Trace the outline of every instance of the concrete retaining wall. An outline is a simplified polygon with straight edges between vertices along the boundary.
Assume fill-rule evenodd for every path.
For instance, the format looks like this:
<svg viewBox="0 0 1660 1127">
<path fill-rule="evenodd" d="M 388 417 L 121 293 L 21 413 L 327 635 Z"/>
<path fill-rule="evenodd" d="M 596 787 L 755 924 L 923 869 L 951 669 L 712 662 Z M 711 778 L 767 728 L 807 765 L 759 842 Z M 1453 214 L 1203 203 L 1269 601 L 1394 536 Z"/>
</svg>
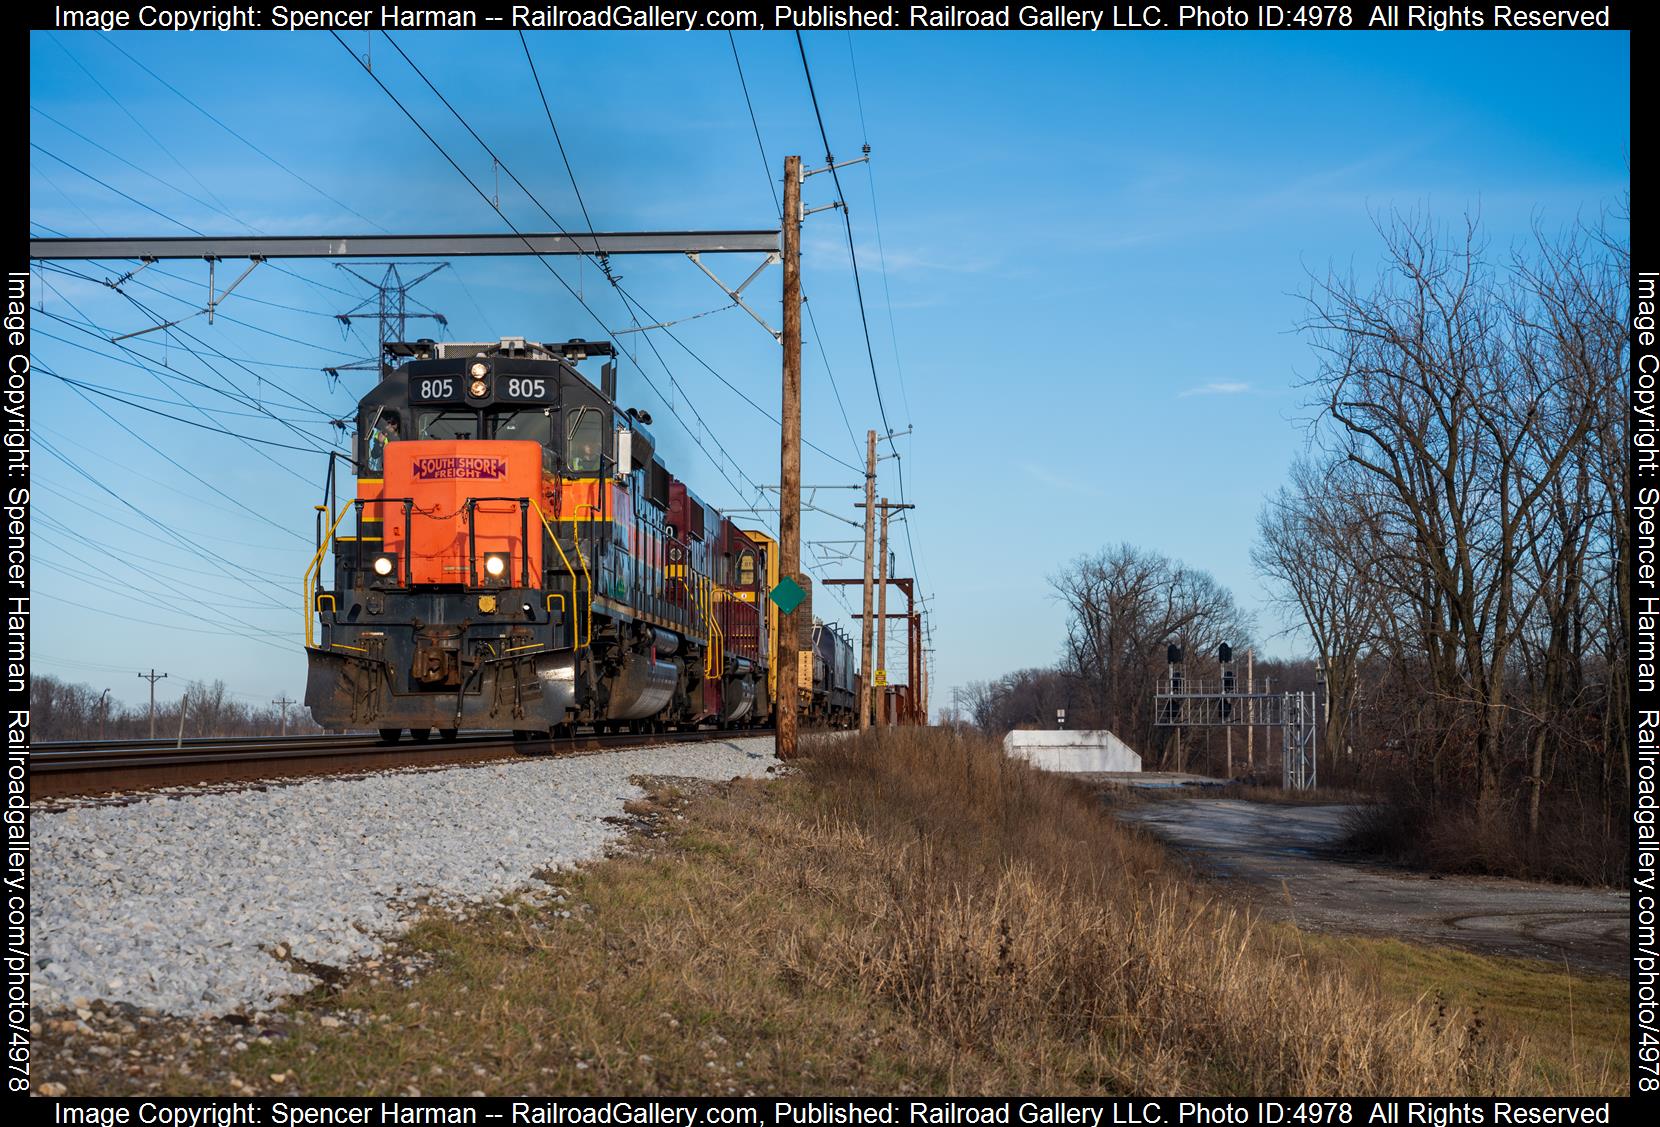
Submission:
<svg viewBox="0 0 1660 1127">
<path fill-rule="evenodd" d="M 1141 756 L 1108 730 L 1048 730 L 1044 731 L 1012 731 L 1005 737 L 1004 748 L 1007 755 L 1024 758 L 1039 768 L 1057 772 L 1139 772 L 1142 768 Z"/>
</svg>

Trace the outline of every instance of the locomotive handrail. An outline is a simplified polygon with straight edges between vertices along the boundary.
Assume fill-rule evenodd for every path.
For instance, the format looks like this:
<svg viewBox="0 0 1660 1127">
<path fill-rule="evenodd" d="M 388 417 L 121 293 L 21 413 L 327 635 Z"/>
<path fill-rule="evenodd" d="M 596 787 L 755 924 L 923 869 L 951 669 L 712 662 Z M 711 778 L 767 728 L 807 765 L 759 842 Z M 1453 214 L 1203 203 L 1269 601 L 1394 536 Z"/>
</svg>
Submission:
<svg viewBox="0 0 1660 1127">
<path fill-rule="evenodd" d="M 573 547 L 583 568 L 584 574 L 588 581 L 590 593 L 587 614 L 588 635 L 591 642 L 592 617 L 593 581 L 580 542 L 580 514 L 585 510 L 591 511 L 595 518 L 606 519 L 602 507 L 589 503 L 577 505 L 572 517 L 573 531 Z M 595 542 L 596 531 L 590 521 L 590 533 L 591 547 Z"/>
<path fill-rule="evenodd" d="M 327 533 L 323 538 L 304 574 L 302 582 L 302 590 L 306 608 L 304 613 L 305 631 L 305 646 L 310 649 L 314 646 L 315 634 L 313 616 L 321 611 L 315 604 L 315 596 L 319 590 L 313 586 L 314 576 L 318 573 L 322 560 L 334 538 L 335 531 L 347 512 L 355 503 L 350 501 L 342 505 Z"/>
<path fill-rule="evenodd" d="M 702 604 L 705 610 L 705 619 L 709 629 L 709 643 L 706 649 L 705 676 L 718 676 L 724 664 L 724 635 L 719 625 L 714 600 L 716 588 L 711 577 L 700 577 L 699 589 L 703 592 Z"/>
<path fill-rule="evenodd" d="M 574 599 L 578 589 L 575 571 L 561 545 L 557 532 L 553 529 L 541 507 L 535 500 L 531 499 L 530 503 L 535 509 L 539 518 L 572 579 Z M 592 578 L 573 531 L 573 545 L 581 562 L 584 577 L 588 582 L 589 593 L 586 609 L 587 636 L 591 645 L 593 587 Z M 573 630 L 573 648 L 577 648 L 584 644 L 581 639 L 580 630 Z"/>
</svg>

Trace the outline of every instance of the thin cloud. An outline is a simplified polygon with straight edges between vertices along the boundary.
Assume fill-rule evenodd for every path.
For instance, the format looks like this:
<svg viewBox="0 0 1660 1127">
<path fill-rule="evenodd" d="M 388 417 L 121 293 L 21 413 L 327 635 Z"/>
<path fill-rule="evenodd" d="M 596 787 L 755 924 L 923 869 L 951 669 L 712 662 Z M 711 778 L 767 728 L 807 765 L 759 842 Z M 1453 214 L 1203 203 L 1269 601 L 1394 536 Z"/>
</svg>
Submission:
<svg viewBox="0 0 1660 1127">
<path fill-rule="evenodd" d="M 1191 388 L 1180 392 L 1178 397 L 1183 398 L 1207 395 L 1234 395 L 1248 393 L 1251 389 L 1251 385 L 1245 382 L 1235 381 L 1218 381 L 1205 384 L 1199 387 Z"/>
<path fill-rule="evenodd" d="M 1041 466 L 1029 463 L 1019 463 L 1018 468 L 1029 477 L 1042 484 L 1063 492 L 1098 497 L 1105 496 L 1103 490 L 1073 476 L 1058 474 Z"/>
</svg>

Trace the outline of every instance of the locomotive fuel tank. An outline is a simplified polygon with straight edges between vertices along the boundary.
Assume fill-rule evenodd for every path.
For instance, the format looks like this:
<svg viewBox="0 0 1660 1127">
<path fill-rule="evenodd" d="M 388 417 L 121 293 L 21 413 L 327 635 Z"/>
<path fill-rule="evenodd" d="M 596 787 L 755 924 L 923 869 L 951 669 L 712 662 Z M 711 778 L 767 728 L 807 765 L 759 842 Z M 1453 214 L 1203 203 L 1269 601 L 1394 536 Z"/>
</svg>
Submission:
<svg viewBox="0 0 1660 1127">
<path fill-rule="evenodd" d="M 667 705 L 680 678 L 680 667 L 673 659 L 659 660 L 654 653 L 647 651 L 628 655 L 611 683 L 606 715 L 610 720 L 638 720 L 653 716 Z"/>
<path fill-rule="evenodd" d="M 756 699 L 756 683 L 752 677 L 729 677 L 724 680 L 723 705 L 723 719 L 730 724 L 746 720 L 753 712 Z"/>
</svg>

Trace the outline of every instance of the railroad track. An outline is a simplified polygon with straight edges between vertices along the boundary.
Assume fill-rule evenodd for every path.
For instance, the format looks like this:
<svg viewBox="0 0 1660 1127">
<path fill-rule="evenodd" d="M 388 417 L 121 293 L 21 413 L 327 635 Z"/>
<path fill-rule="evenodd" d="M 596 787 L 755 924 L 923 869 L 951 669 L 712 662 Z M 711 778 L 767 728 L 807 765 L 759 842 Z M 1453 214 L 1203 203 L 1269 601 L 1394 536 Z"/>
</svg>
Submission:
<svg viewBox="0 0 1660 1127">
<path fill-rule="evenodd" d="M 207 738 L 178 741 L 135 740 L 50 743 L 33 746 L 29 753 L 31 799 L 36 800 L 140 791 L 161 787 L 240 782 L 421 767 L 453 766 L 534 755 L 594 754 L 631 747 L 771 734 L 768 730 L 700 731 L 659 734 L 580 734 L 569 738 L 516 741 L 508 731 L 467 733 L 450 742 L 384 744 L 372 733 L 278 737 Z"/>
</svg>

